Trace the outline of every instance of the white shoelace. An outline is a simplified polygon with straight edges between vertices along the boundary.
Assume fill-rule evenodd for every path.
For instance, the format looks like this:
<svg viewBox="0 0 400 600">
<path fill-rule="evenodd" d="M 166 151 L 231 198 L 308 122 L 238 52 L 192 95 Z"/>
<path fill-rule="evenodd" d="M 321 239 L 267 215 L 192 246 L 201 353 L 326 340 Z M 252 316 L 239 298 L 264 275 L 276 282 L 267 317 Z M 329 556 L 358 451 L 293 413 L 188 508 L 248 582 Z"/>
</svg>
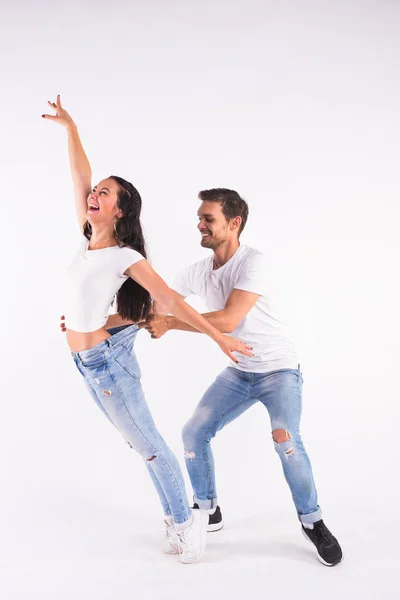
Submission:
<svg viewBox="0 0 400 600">
<path fill-rule="evenodd" d="M 196 546 L 192 544 L 192 546 L 190 543 L 187 538 L 185 534 L 185 530 L 181 530 L 183 531 L 177 531 L 176 534 L 178 538 L 179 542 L 180 552 L 185 554 L 187 556 L 194 557 L 194 550 L 196 550 Z"/>
</svg>

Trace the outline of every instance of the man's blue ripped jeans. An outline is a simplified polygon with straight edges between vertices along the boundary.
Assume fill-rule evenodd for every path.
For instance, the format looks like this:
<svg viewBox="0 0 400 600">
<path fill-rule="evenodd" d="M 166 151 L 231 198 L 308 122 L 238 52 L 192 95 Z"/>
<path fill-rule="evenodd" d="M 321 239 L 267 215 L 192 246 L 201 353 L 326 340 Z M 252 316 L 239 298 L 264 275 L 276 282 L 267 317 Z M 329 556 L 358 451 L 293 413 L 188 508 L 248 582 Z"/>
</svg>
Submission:
<svg viewBox="0 0 400 600">
<path fill-rule="evenodd" d="M 71 353 L 77 367 L 84 379 L 91 395 L 99 408 L 108 419 L 119 431 L 132 448 L 143 458 L 160 498 L 165 515 L 171 515 L 176 523 L 185 523 L 191 516 L 191 510 L 188 501 L 183 478 L 178 461 L 161 436 L 157 429 L 145 399 L 140 381 L 141 373 L 133 348 L 138 329 L 136 325 L 111 329 L 111 337 L 91 349 Z"/>
<path fill-rule="evenodd" d="M 318 502 L 310 461 L 304 447 L 299 430 L 302 400 L 302 377 L 300 370 L 284 369 L 266 373 L 251 373 L 228 367 L 218 377 L 205 393 L 191 418 L 183 430 L 183 437 L 186 464 L 194 492 L 194 499 L 200 508 L 207 509 L 214 508 L 218 502 L 216 489 L 214 463 L 210 442 L 219 430 L 239 416 L 259 400 L 267 409 L 270 417 L 273 436 L 277 437 L 278 432 L 283 440 L 280 444 L 274 440 L 274 445 L 281 461 L 286 480 L 290 488 L 299 519 L 302 523 L 311 524 L 321 519 L 321 512 Z"/>
</svg>

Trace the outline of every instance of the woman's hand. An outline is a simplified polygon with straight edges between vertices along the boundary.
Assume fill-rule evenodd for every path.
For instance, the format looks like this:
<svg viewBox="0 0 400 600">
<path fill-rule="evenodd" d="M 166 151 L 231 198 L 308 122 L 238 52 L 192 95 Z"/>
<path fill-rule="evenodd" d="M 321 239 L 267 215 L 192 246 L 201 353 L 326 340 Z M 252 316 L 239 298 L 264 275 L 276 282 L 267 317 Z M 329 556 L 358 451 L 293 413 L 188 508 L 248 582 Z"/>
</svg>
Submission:
<svg viewBox="0 0 400 600">
<path fill-rule="evenodd" d="M 222 350 L 233 362 L 238 363 L 238 359 L 234 356 L 233 352 L 238 352 L 244 355 L 249 356 L 255 356 L 252 352 L 252 348 L 248 345 L 243 342 L 231 337 L 226 335 L 222 335 L 220 339 L 216 340 L 218 344 Z"/>
<path fill-rule="evenodd" d="M 56 103 L 48 102 L 49 106 L 55 111 L 55 115 L 44 114 L 42 117 L 48 120 L 56 121 L 65 128 L 67 135 L 69 161 L 74 188 L 74 192 L 77 215 L 79 225 L 82 232 L 85 223 L 88 207 L 87 202 L 88 196 L 92 190 L 92 174 L 91 167 L 82 145 L 77 127 L 68 112 L 61 105 L 60 95 L 58 95 Z"/>
<path fill-rule="evenodd" d="M 75 125 L 75 124 L 68 112 L 63 108 L 61 104 L 60 95 L 57 95 L 56 103 L 48 101 L 49 106 L 56 111 L 55 115 L 44 114 L 42 117 L 48 120 L 55 121 L 67 128 Z"/>
</svg>

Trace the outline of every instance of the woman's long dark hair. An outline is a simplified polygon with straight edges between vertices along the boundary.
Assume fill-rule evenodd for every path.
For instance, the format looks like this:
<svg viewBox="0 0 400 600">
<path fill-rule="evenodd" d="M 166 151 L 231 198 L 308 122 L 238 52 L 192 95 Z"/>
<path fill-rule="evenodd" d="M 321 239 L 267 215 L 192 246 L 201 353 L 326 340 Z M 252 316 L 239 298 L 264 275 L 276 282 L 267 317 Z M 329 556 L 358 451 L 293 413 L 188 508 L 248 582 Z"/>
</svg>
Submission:
<svg viewBox="0 0 400 600">
<path fill-rule="evenodd" d="M 135 187 L 129 182 L 117 176 L 108 177 L 113 180 L 119 185 L 118 198 L 118 206 L 122 213 L 122 217 L 117 220 L 115 226 L 115 237 L 119 246 L 127 246 L 139 252 L 147 260 L 147 256 L 140 218 L 142 203 L 141 196 Z M 147 318 L 150 313 L 151 305 L 151 297 L 148 291 L 131 278 L 128 278 L 121 287 L 117 294 L 117 300 L 118 312 L 122 318 L 136 322 Z M 91 224 L 86 221 L 83 232 L 86 238 L 90 239 L 92 232 Z"/>
</svg>

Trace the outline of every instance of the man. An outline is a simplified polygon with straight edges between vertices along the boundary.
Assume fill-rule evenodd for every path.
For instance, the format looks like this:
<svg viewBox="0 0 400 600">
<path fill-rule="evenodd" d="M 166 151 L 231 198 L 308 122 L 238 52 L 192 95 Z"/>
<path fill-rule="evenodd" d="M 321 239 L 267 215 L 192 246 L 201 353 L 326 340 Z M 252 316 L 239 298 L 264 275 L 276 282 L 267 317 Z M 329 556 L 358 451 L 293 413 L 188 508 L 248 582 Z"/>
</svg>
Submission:
<svg viewBox="0 0 400 600">
<path fill-rule="evenodd" d="M 262 402 L 268 410 L 271 422 L 274 445 L 282 463 L 283 471 L 291 492 L 303 533 L 316 547 L 320 561 L 327 566 L 337 565 L 343 557 L 339 543 L 326 527 L 322 519 L 310 462 L 302 442 L 299 430 L 302 396 L 302 378 L 294 347 L 288 336 L 285 326 L 271 312 L 263 254 L 257 250 L 240 244 L 239 239 L 248 218 L 248 205 L 235 191 L 221 188 L 202 191 L 199 195 L 201 203 L 198 213 L 202 247 L 213 250 L 213 254 L 189 267 L 180 274 L 172 287 L 185 298 L 194 293 L 203 299 L 210 311 L 203 316 L 219 330 L 244 340 L 253 348 L 253 357 L 239 356 L 239 364 L 233 363 L 220 374 L 205 393 L 191 418 L 183 430 L 186 463 L 194 492 L 194 507 L 209 510 L 209 531 L 215 531 L 223 527 L 222 515 L 217 498 L 213 457 L 210 442 L 217 432 L 257 402 Z M 140 326 L 147 329 L 154 338 L 159 338 L 169 330 L 197 331 L 173 316 L 156 314 Z"/>
</svg>

